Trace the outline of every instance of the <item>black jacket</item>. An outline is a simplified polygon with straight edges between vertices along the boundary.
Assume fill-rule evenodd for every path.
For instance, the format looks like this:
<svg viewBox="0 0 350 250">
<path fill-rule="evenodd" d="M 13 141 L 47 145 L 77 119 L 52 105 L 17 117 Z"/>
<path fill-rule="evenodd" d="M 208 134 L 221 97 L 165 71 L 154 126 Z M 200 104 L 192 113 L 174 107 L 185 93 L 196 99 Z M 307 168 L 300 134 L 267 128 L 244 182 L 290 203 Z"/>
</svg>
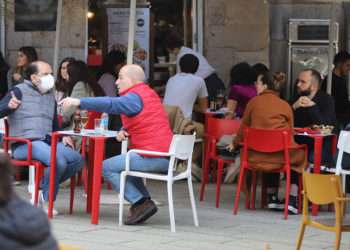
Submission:
<svg viewBox="0 0 350 250">
<path fill-rule="evenodd" d="M 51 233 L 50 226 L 46 215 L 42 210 L 35 207 L 15 196 L 5 205 L 0 205 L 0 250 L 54 250 L 58 249 L 56 241 Z"/>
<path fill-rule="evenodd" d="M 294 127 L 306 127 L 317 124 L 318 125 L 331 125 L 335 126 L 336 122 L 335 110 L 333 98 L 325 92 L 322 91 L 318 91 L 312 100 L 312 101 L 316 103 L 314 106 L 305 108 L 300 107 L 294 111 Z M 297 96 L 296 100 L 299 98 Z"/>
</svg>

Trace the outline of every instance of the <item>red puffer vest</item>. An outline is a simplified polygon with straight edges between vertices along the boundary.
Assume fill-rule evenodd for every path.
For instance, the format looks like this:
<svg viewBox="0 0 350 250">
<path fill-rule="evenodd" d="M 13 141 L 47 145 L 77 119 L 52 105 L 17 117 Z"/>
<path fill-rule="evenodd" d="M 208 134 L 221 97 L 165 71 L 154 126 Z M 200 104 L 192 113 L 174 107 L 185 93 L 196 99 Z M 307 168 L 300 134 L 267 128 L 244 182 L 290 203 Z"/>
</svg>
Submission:
<svg viewBox="0 0 350 250">
<path fill-rule="evenodd" d="M 143 107 L 140 113 L 135 116 L 130 117 L 123 115 L 121 115 L 123 126 L 129 133 L 131 142 L 130 148 L 162 152 L 168 152 L 172 138 L 172 132 L 169 123 L 168 117 L 159 97 L 149 86 L 144 83 L 140 83 L 119 94 L 124 95 L 128 93 L 134 93 L 140 96 L 143 103 Z"/>
</svg>

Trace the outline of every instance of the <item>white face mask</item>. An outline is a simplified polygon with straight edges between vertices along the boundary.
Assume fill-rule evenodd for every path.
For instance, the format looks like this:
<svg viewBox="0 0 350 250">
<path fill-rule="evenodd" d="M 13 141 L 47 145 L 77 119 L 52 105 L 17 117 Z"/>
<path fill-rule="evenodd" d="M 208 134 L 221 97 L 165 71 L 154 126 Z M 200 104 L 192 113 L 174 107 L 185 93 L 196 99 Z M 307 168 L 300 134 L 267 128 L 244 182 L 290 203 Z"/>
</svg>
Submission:
<svg viewBox="0 0 350 250">
<path fill-rule="evenodd" d="M 38 90 L 43 94 L 44 94 L 51 90 L 54 86 L 55 81 L 54 77 L 50 74 L 48 75 L 47 75 L 40 77 L 40 82 L 37 86 Z"/>
</svg>

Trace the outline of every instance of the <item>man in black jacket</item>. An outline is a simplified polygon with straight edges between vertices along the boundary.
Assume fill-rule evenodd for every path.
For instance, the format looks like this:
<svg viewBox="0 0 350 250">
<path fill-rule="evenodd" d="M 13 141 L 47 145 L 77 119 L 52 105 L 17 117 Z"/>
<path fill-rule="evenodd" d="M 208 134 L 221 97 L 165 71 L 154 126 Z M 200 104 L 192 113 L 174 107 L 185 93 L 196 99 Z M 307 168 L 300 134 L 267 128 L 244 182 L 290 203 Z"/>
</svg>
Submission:
<svg viewBox="0 0 350 250">
<path fill-rule="evenodd" d="M 334 60 L 334 68 L 332 74 L 332 84 L 331 95 L 334 97 L 336 115 L 338 120 L 345 125 L 350 122 L 350 104 L 347 83 L 347 76 L 350 70 L 350 55 L 347 51 L 342 51 L 335 55 Z M 327 83 L 327 78 L 323 81 L 322 89 L 326 91 Z"/>
<path fill-rule="evenodd" d="M 334 103 L 333 98 L 325 92 L 320 90 L 321 78 L 320 74 L 316 70 L 310 69 L 306 69 L 299 73 L 299 77 L 297 83 L 297 90 L 298 96 L 292 106 L 294 111 L 294 127 L 309 127 L 313 125 L 330 125 L 335 126 L 336 122 Z M 331 145 L 329 138 L 325 138 L 322 156 L 323 162 L 332 162 Z M 301 138 L 296 138 L 297 142 L 303 144 L 308 144 L 310 156 L 311 157 L 310 162 L 313 158 L 313 140 L 305 137 L 299 137 Z"/>
<path fill-rule="evenodd" d="M 58 249 L 57 243 L 52 234 L 51 231 L 47 216 L 42 210 L 37 208 L 22 200 L 15 194 L 12 185 L 12 167 L 9 159 L 4 153 L 0 153 L 0 249 L 23 250 L 54 250 Z"/>
</svg>

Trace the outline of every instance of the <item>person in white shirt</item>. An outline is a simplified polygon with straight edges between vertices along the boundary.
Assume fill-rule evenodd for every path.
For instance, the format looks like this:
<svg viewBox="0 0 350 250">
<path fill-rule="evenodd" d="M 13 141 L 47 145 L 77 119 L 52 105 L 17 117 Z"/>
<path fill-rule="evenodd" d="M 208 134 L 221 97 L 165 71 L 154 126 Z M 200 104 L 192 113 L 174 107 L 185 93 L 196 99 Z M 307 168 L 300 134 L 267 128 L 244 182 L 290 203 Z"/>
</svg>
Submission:
<svg viewBox="0 0 350 250">
<path fill-rule="evenodd" d="M 192 119 L 192 112 L 195 101 L 198 99 L 198 101 L 200 112 L 205 112 L 208 107 L 208 93 L 205 82 L 202 78 L 193 74 L 197 71 L 199 65 L 199 61 L 196 56 L 190 54 L 186 54 L 180 58 L 179 65 L 181 72 L 170 78 L 167 83 L 163 103 L 168 105 L 180 107 L 186 119 L 187 118 Z"/>
<path fill-rule="evenodd" d="M 182 41 L 176 38 L 169 38 L 167 42 L 167 50 L 171 53 L 175 54 L 177 57 L 177 72 L 179 72 L 179 62 L 181 58 L 185 55 L 190 54 L 194 55 L 199 61 L 199 65 L 197 71 L 196 69 L 195 75 L 202 78 L 205 82 L 208 92 L 209 100 L 214 100 L 216 96 L 216 91 L 220 89 L 225 91 L 225 86 L 222 80 L 218 76 L 215 70 L 208 62 L 204 56 L 187 47 L 184 47 Z"/>
</svg>

